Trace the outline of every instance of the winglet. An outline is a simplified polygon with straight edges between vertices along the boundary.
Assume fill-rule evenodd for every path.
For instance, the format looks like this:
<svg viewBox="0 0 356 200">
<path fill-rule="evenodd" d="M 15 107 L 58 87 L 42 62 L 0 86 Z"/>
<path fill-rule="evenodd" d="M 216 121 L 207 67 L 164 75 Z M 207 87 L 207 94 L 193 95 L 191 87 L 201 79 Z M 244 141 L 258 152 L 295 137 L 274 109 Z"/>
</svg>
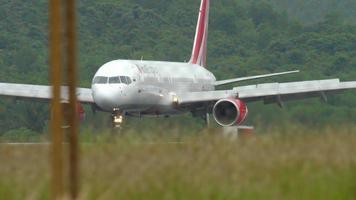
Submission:
<svg viewBox="0 0 356 200">
<path fill-rule="evenodd" d="M 198 21 L 197 24 L 195 38 L 192 53 L 191 58 L 189 63 L 196 64 L 206 67 L 207 44 L 208 33 L 208 29 L 209 15 L 210 0 L 202 0 L 201 3 Z"/>
</svg>

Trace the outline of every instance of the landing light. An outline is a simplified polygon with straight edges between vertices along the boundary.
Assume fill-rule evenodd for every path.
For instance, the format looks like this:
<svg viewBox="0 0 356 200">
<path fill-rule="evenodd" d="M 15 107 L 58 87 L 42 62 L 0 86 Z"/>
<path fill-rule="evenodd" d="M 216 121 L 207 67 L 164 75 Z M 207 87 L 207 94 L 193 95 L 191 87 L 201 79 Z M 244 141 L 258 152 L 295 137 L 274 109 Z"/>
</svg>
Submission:
<svg viewBox="0 0 356 200">
<path fill-rule="evenodd" d="M 179 100 L 177 96 L 173 96 L 173 103 L 178 104 Z"/>
<path fill-rule="evenodd" d="M 114 123 L 118 124 L 123 122 L 123 117 L 121 116 L 114 116 Z"/>
</svg>

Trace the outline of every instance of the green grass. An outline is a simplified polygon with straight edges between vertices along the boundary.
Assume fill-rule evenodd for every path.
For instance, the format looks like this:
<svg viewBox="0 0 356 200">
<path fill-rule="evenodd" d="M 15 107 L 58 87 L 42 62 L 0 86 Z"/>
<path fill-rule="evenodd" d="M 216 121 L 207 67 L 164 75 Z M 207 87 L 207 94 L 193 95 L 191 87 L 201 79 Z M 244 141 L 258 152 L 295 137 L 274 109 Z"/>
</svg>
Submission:
<svg viewBox="0 0 356 200">
<path fill-rule="evenodd" d="M 259 131 L 254 137 L 232 140 L 225 137 L 217 130 L 204 130 L 198 133 L 190 134 L 181 134 L 177 128 L 166 132 L 159 130 L 149 130 L 144 133 L 129 131 L 120 136 L 102 133 L 94 135 L 90 133 L 82 134 L 81 140 L 86 142 L 81 145 L 81 199 L 239 199 L 356 199 L 356 127 L 349 126 L 343 129 L 331 128 L 325 128 L 321 130 L 309 130 L 298 127 L 290 127 L 290 132 L 286 132 L 281 129 L 270 129 L 263 132 Z M 49 199 L 49 177 L 48 146 L 12 146 L 0 145 L 0 199 Z"/>
</svg>

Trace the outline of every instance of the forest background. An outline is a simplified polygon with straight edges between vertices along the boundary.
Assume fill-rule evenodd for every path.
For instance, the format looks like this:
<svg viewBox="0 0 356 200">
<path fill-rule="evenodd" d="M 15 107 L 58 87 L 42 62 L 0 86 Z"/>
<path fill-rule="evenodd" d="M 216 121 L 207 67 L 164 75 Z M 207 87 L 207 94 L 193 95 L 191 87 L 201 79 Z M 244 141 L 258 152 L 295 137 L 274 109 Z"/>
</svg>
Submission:
<svg viewBox="0 0 356 200">
<path fill-rule="evenodd" d="M 211 2 L 208 48 L 208 69 L 221 79 L 300 69 L 301 73 L 282 77 L 242 83 L 239 85 L 267 82 L 291 81 L 333 78 L 337 77 L 344 81 L 356 80 L 356 1 L 352 0 L 278 0 L 219 0 Z M 78 8 L 80 87 L 90 87 L 93 75 L 102 64 L 115 59 L 141 59 L 152 60 L 185 61 L 190 57 L 199 5 L 199 0 L 79 0 Z M 33 84 L 49 84 L 48 45 L 48 1 L 44 0 L 30 1 L 2 1 L 0 8 L 0 82 L 7 82 Z M 249 104 L 250 115 L 247 123 L 261 127 L 272 126 L 281 126 L 292 123 L 307 126 L 331 126 L 356 122 L 356 90 L 328 97 L 328 103 L 324 104 L 318 99 L 288 103 L 283 110 L 276 105 L 264 105 L 260 103 Z M 0 102 L 0 135 L 25 134 L 39 134 L 47 131 L 50 114 L 48 103 L 27 101 L 1 97 Z M 169 119 L 129 120 L 136 127 L 145 127 L 181 125 L 189 129 L 203 127 L 203 120 L 187 116 Z M 108 126 L 109 114 L 92 114 L 90 107 L 86 107 L 87 119 L 83 122 L 83 126 L 100 129 Z"/>
</svg>

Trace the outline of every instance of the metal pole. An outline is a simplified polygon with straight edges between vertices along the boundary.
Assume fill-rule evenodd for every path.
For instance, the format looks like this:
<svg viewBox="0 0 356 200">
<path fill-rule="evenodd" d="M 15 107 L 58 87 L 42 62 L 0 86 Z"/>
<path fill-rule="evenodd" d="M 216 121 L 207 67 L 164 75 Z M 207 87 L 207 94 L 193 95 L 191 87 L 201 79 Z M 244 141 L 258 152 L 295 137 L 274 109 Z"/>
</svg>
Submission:
<svg viewBox="0 0 356 200">
<path fill-rule="evenodd" d="M 52 199 L 59 199 L 63 198 L 63 148 L 62 144 L 63 140 L 63 133 L 61 128 L 63 115 L 62 116 L 61 99 L 61 91 L 62 74 L 61 68 L 62 64 L 61 39 L 61 0 L 50 0 L 49 5 L 49 23 L 50 31 L 49 38 L 50 54 L 51 76 L 52 91 L 51 114 L 51 131 L 52 135 L 51 156 L 51 166 L 52 178 L 51 183 L 52 195 Z"/>
<path fill-rule="evenodd" d="M 76 12 L 75 7 L 76 3 L 75 0 L 65 0 L 66 4 L 66 40 L 67 44 L 66 49 L 67 66 L 66 68 L 67 80 L 69 91 L 69 104 L 70 112 L 68 121 L 69 123 L 69 187 L 70 197 L 73 199 L 77 199 L 78 195 L 78 187 L 79 183 L 78 178 L 78 138 L 77 134 L 78 124 L 78 112 L 77 114 L 78 106 L 76 94 L 77 78 L 77 68 L 76 61 L 77 57 L 76 52 Z"/>
</svg>

